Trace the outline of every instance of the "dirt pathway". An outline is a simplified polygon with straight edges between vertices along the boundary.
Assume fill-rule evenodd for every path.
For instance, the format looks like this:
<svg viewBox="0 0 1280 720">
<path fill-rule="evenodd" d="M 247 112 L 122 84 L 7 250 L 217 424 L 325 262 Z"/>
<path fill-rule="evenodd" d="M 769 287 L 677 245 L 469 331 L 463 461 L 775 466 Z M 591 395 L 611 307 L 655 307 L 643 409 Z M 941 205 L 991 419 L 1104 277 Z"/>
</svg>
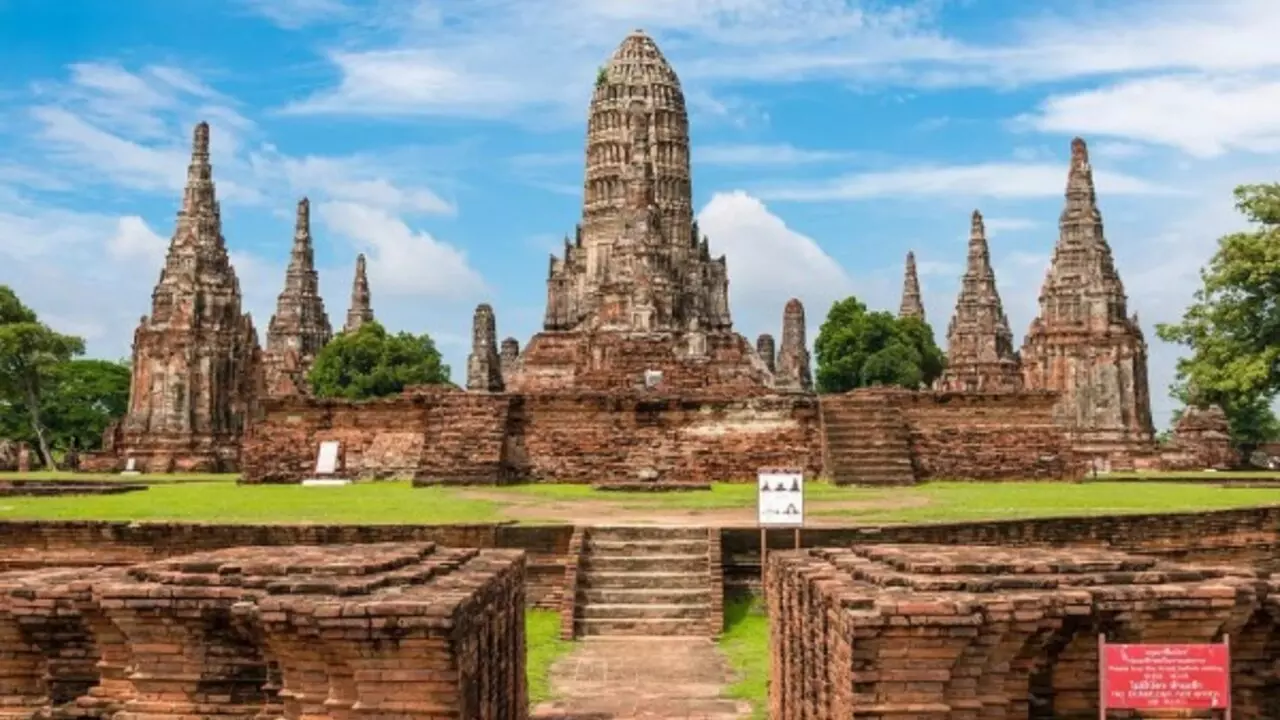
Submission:
<svg viewBox="0 0 1280 720">
<path fill-rule="evenodd" d="M 658 505 L 646 507 L 642 496 L 621 497 L 617 500 L 601 499 L 552 500 L 492 490 L 466 488 L 458 491 L 458 496 L 500 503 L 504 519 L 533 523 L 565 523 L 577 525 L 617 524 L 646 525 L 678 524 L 716 527 L 751 526 L 757 522 L 754 500 L 744 507 L 687 508 Z M 806 527 L 846 527 L 856 519 L 856 513 L 884 511 L 927 506 L 930 501 L 924 495 L 905 495 L 863 500 L 811 500 L 807 502 Z"/>
<path fill-rule="evenodd" d="M 533 720 L 744 720 L 752 715 L 749 703 L 721 698 L 724 687 L 732 681 L 731 672 L 713 642 L 703 638 L 587 638 L 578 642 L 573 651 L 551 667 L 551 690 L 559 700 L 534 707 Z"/>
</svg>

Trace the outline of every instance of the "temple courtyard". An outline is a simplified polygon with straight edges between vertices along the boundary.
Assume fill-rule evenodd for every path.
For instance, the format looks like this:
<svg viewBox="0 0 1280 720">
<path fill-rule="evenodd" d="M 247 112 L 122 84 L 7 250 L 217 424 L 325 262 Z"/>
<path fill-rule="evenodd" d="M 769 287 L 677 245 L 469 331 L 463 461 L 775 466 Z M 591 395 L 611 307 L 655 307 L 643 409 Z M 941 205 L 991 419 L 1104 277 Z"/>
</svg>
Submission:
<svg viewBox="0 0 1280 720">
<path fill-rule="evenodd" d="M 666 493 L 610 492 L 579 484 L 539 484 L 475 487 L 413 487 L 407 482 L 360 483 L 335 487 L 305 487 L 297 485 L 236 485 L 237 474 L 99 475 L 60 473 L 0 473 L 0 520 L 99 520 L 160 522 L 380 524 L 434 524 L 515 522 L 523 524 L 673 524 L 736 527 L 755 525 L 756 491 L 753 483 L 716 483 L 710 489 Z M 1255 472 L 1149 473 L 1116 474 L 1078 483 L 1028 482 L 935 482 L 912 487 L 841 487 L 813 481 L 805 487 L 807 527 L 944 522 L 1223 509 L 1280 503 L 1280 472 Z M 2 492 L 4 483 L 15 482 L 135 483 L 147 489 L 116 494 L 32 496 Z"/>
</svg>

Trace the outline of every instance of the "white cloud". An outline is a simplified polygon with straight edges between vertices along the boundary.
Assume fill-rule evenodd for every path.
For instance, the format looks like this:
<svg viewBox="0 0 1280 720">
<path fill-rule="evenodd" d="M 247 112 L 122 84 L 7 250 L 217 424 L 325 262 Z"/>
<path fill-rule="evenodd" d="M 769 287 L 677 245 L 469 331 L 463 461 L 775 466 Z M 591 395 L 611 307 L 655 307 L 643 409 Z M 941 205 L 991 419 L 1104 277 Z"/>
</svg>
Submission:
<svg viewBox="0 0 1280 720">
<path fill-rule="evenodd" d="M 380 292 L 397 295 L 449 298 L 474 297 L 486 290 L 483 280 L 469 264 L 464 253 L 455 247 L 440 241 L 425 232 L 412 229 L 404 221 L 382 209 L 350 202 L 325 202 L 318 207 L 318 215 L 329 229 L 348 238 L 361 250 L 367 250 L 370 282 Z"/>
<path fill-rule="evenodd" d="M 692 161 L 698 164 L 736 166 L 792 165 L 821 163 L 851 158 L 855 153 L 844 151 L 801 149 L 785 143 L 775 144 L 706 145 L 694 147 Z"/>
<path fill-rule="evenodd" d="M 294 194 L 314 194 L 323 199 L 353 202 L 395 212 L 451 215 L 456 212 L 456 207 L 428 188 L 413 186 L 407 183 L 395 184 L 387 176 L 394 173 L 392 169 L 375 159 L 363 156 L 329 157 L 308 156 L 297 158 L 285 156 L 269 149 L 253 156 L 252 161 L 260 181 L 266 183 L 277 177 L 281 177 Z"/>
<path fill-rule="evenodd" d="M 922 197 L 953 196 L 960 197 L 1035 198 L 1057 196 L 1064 192 L 1067 169 L 1066 164 L 993 162 L 972 165 L 938 166 L 919 166 L 894 170 L 865 172 L 818 183 L 801 183 L 762 189 L 757 194 L 764 199 L 800 202 L 821 202 L 854 200 L 883 197 Z M 1095 169 L 1095 182 L 1100 193 L 1115 195 L 1148 195 L 1173 193 L 1169 189 L 1132 176 Z"/>
<path fill-rule="evenodd" d="M 1006 232 L 1016 232 L 1036 228 L 1043 224 L 1035 219 L 1016 217 L 984 217 L 983 222 L 986 229 L 989 235 Z"/>
<path fill-rule="evenodd" d="M 765 331 L 779 337 L 783 309 L 789 298 L 798 297 L 805 303 L 811 340 L 831 303 L 850 294 L 854 284 L 843 268 L 812 239 L 790 228 L 758 199 L 742 191 L 715 194 L 698 215 L 699 226 L 709 238 L 713 255 L 725 254 L 730 280 L 730 297 L 736 327 L 752 336 Z"/>
<path fill-rule="evenodd" d="M 239 0 L 247 9 L 264 17 L 273 23 L 283 28 L 292 30 L 315 24 L 327 22 L 331 23 L 348 19 L 352 16 L 352 8 L 340 0 Z"/>
<path fill-rule="evenodd" d="M 140 216 L 125 216 L 118 219 L 116 232 L 107 242 L 108 253 L 115 258 L 124 260 L 139 259 L 147 266 L 157 266 L 162 263 L 168 244 L 168 240 L 154 232 Z"/>
<path fill-rule="evenodd" d="M 1175 147 L 1197 157 L 1212 157 L 1231 150 L 1254 151 L 1274 151 L 1280 148 L 1280 74 L 1270 78 L 1196 76 L 1168 76 L 1127 80 L 1098 88 L 1052 96 L 1045 101 L 1037 112 L 1021 119 L 1043 132 L 1075 133 L 1141 141 Z"/>
</svg>

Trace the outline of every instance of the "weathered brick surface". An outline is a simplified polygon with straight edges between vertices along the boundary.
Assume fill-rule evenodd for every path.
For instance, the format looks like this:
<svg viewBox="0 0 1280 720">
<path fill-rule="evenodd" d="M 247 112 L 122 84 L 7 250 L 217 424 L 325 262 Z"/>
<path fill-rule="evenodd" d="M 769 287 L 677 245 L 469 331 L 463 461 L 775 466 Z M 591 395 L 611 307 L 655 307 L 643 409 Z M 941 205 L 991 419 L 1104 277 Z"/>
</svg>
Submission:
<svg viewBox="0 0 1280 720">
<path fill-rule="evenodd" d="M 668 482 L 742 481 L 753 477 L 758 467 L 801 464 L 815 474 L 820 468 L 817 399 L 805 395 L 744 397 L 709 393 L 681 396 L 641 393 L 552 393 L 527 396 L 434 391 L 358 403 L 308 399 L 268 400 L 263 403 L 264 418 L 255 424 L 244 446 L 244 483 L 298 482 L 312 475 L 320 442 L 330 439 L 340 441 L 340 472 L 353 477 L 413 476 L 418 484 L 494 483 L 515 479 L 584 483 L 635 480 L 642 469 L 656 471 L 658 479 Z M 412 469 L 405 469 L 411 447 L 421 448 Z"/>
<path fill-rule="evenodd" d="M 526 718 L 523 552 L 507 550 L 445 549 L 431 542 L 278 548 L 255 546 L 214 551 L 120 569 L 97 571 L 59 569 L 0 574 L 0 717 L 113 717 L 117 720 L 157 720 L 161 718 L 358 717 L 375 719 Z"/>
<path fill-rule="evenodd" d="M 1015 720 L 1044 717 L 1066 720 L 1098 717 L 1097 636 L 1104 632 L 1113 642 L 1204 643 L 1239 633 L 1249 624 L 1260 634 L 1279 639 L 1274 618 L 1267 613 L 1267 597 L 1275 588 L 1250 572 L 1165 564 L 1159 560 L 1088 549 L 1009 549 L 907 545 L 875 545 L 770 554 L 765 591 L 771 616 L 770 718 L 839 718 L 971 720 L 997 717 Z M 1256 701 L 1237 709 L 1237 717 L 1264 718 L 1280 701 L 1280 693 L 1260 682 Z M 1261 674 L 1272 684 L 1278 679 L 1275 669 L 1251 657 L 1232 665 L 1239 677 Z"/>
<path fill-rule="evenodd" d="M 244 443 L 242 483 L 298 482 L 313 475 L 320 443 L 332 440 L 339 441 L 339 474 L 361 478 L 414 477 L 431 481 L 500 482 L 505 474 L 505 437 L 509 402 L 505 395 L 467 394 L 447 387 L 415 388 L 400 396 L 360 402 L 291 398 L 262 402 L 263 420 L 255 424 Z"/>
</svg>

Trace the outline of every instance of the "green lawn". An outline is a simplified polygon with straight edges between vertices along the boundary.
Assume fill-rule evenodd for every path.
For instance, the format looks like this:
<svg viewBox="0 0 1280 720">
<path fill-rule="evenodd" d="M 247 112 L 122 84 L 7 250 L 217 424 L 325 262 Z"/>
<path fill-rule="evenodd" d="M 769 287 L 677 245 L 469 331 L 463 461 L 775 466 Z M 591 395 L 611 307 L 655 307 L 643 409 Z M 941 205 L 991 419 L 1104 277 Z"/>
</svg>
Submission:
<svg viewBox="0 0 1280 720">
<path fill-rule="evenodd" d="M 572 649 L 572 643 L 560 639 L 560 616 L 558 612 L 549 610 L 529 609 L 526 613 L 526 643 L 527 647 L 526 670 L 530 705 L 552 699 L 549 683 L 549 671 L 552 664 Z"/>
<path fill-rule="evenodd" d="M 142 482 L 150 484 L 163 483 L 197 483 L 215 482 L 234 483 L 240 475 L 234 473 L 208 474 L 199 473 L 179 474 L 151 474 L 125 475 L 118 473 L 76 473 L 61 471 L 34 471 L 25 473 L 11 472 L 0 472 L 0 482 L 8 480 L 55 480 L 67 482 Z"/>
<path fill-rule="evenodd" d="M 747 599 L 727 603 L 725 609 L 726 628 L 719 642 L 719 646 L 735 675 L 736 681 L 725 691 L 728 697 L 748 701 L 752 704 L 754 720 L 763 720 L 767 717 L 769 665 L 770 658 L 768 617 L 756 599 Z"/>
<path fill-rule="evenodd" d="M 0 497 L 0 519 L 158 521 L 244 523 L 435 524 L 496 522 L 513 518 L 517 504 L 526 523 L 534 514 L 556 523 L 554 509 L 564 513 L 559 517 L 598 517 L 626 523 L 629 511 L 691 511 L 686 518 L 674 515 L 676 521 L 698 522 L 698 512 L 742 508 L 740 524 L 750 524 L 756 491 L 753 483 L 715 485 L 711 490 L 662 494 L 623 494 L 570 485 L 533 485 L 499 488 L 413 488 L 406 482 L 369 483 L 319 488 L 274 485 L 236 486 L 225 475 L 198 477 L 171 476 L 143 491 L 110 496 Z M 886 524 L 1205 510 L 1280 504 L 1280 488 L 1226 488 L 1208 484 L 1144 484 L 1129 482 L 1063 483 L 933 483 L 907 488 L 844 488 L 813 482 L 806 487 L 807 511 L 810 517 L 853 524 Z"/>
</svg>

